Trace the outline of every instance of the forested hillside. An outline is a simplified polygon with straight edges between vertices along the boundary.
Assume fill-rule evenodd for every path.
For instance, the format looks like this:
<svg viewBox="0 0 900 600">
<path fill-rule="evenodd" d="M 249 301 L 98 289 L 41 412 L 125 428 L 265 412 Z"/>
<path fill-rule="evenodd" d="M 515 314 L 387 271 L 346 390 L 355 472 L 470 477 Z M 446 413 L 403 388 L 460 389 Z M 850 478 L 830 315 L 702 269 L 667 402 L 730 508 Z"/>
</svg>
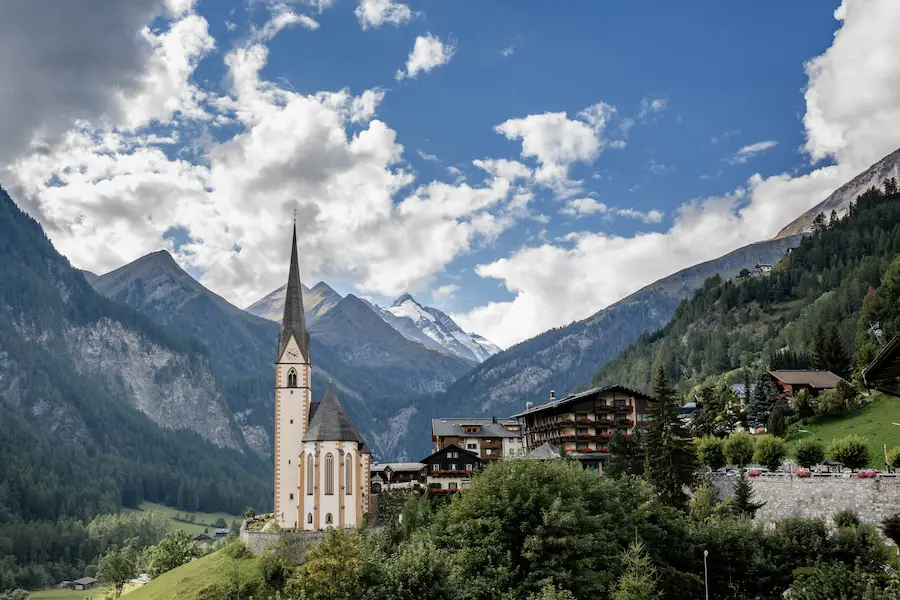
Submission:
<svg viewBox="0 0 900 600">
<path fill-rule="evenodd" d="M 271 501 L 271 469 L 233 441 L 228 412 L 209 391 L 208 351 L 199 341 L 159 326 L 141 314 L 106 300 L 92 289 L 83 276 L 55 251 L 37 223 L 19 210 L 0 187 L 0 441 L 0 555 L 4 572 L 36 568 L 37 563 L 66 559 L 52 548 L 65 545 L 63 518 L 83 519 L 148 500 L 191 510 L 241 512 L 247 505 L 268 506 Z M 141 389 L 174 394 L 159 401 L 175 400 L 181 405 L 171 410 L 195 409 L 223 415 L 223 431 L 188 431 L 189 424 L 176 418 L 168 429 L 160 426 L 132 403 L 143 398 Z M 145 372 L 98 371 L 101 364 L 119 365 L 123 356 Z M 44 520 L 43 528 L 22 525 Z M 107 355 L 109 347 L 117 349 L 118 356 Z"/>
<path fill-rule="evenodd" d="M 684 386 L 697 384 L 706 379 L 743 367 L 756 372 L 773 361 L 808 368 L 816 346 L 829 337 L 846 359 L 834 361 L 833 368 L 850 377 L 852 356 L 861 363 L 871 356 L 876 342 L 869 332 L 868 308 L 873 299 L 891 262 L 900 253 L 900 199 L 895 182 L 886 180 L 884 191 L 873 188 L 860 196 L 844 218 L 822 215 L 816 219 L 813 233 L 776 265 L 768 276 L 745 276 L 727 280 L 712 276 L 690 299 L 679 306 L 672 321 L 661 330 L 642 335 L 639 340 L 601 368 L 593 377 L 593 383 L 617 383 L 648 391 L 653 371 L 664 366 L 672 381 L 681 381 Z M 888 339 L 900 331 L 886 330 Z M 859 318 L 865 302 L 868 314 Z"/>
</svg>

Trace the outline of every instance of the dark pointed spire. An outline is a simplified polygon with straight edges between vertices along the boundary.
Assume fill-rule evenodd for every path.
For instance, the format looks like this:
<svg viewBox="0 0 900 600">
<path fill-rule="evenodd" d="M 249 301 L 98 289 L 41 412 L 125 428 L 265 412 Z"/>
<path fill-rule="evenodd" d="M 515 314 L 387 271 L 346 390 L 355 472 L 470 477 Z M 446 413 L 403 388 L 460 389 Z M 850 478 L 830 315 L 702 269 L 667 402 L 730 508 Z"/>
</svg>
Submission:
<svg viewBox="0 0 900 600">
<path fill-rule="evenodd" d="M 296 217 L 295 213 L 293 233 L 292 247 L 282 327 L 279 339 L 279 346 L 278 357 L 282 356 L 292 334 L 299 346 L 306 361 L 310 361 L 310 350 L 309 333 L 306 326 L 301 287 L 297 246 Z"/>
</svg>

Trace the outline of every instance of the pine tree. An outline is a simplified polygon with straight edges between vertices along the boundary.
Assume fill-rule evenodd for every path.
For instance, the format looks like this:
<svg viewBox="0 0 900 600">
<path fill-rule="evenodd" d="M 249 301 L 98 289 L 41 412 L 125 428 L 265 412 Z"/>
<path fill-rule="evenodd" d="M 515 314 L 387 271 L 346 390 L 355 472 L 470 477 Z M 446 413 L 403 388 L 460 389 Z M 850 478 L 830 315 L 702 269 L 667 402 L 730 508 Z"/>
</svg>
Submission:
<svg viewBox="0 0 900 600">
<path fill-rule="evenodd" d="M 764 506 L 765 502 L 759 503 L 753 502 L 754 492 L 750 483 L 743 469 L 742 468 L 733 489 L 732 506 L 736 512 L 753 518 L 758 510 Z"/>
<path fill-rule="evenodd" d="M 650 403 L 651 422 L 646 435 L 646 445 L 645 449 L 649 471 L 648 478 L 665 501 L 676 507 L 685 507 L 687 500 L 687 496 L 684 490 L 693 482 L 697 466 L 697 459 L 686 427 L 676 411 L 679 407 L 675 392 L 669 383 L 665 370 L 660 367 L 654 378 L 654 398 Z"/>
<path fill-rule="evenodd" d="M 636 540 L 630 544 L 628 548 L 623 554 L 624 572 L 620 577 L 611 596 L 612 600 L 656 600 L 661 596 L 661 592 L 657 589 L 657 573 L 641 542 Z"/>
<path fill-rule="evenodd" d="M 828 341 L 824 326 L 820 321 L 814 332 L 812 345 L 813 349 L 813 368 L 827 371 L 826 363 L 828 362 Z"/>
<path fill-rule="evenodd" d="M 845 349 L 844 343 L 836 324 L 832 324 L 828 332 L 826 340 L 827 348 L 827 369 L 838 375 L 845 377 L 849 374 L 850 368 L 850 358 Z"/>
<path fill-rule="evenodd" d="M 750 424 L 755 427 L 766 426 L 768 422 L 778 397 L 778 392 L 768 374 L 764 372 L 759 375 L 750 400 L 748 420 Z"/>
</svg>

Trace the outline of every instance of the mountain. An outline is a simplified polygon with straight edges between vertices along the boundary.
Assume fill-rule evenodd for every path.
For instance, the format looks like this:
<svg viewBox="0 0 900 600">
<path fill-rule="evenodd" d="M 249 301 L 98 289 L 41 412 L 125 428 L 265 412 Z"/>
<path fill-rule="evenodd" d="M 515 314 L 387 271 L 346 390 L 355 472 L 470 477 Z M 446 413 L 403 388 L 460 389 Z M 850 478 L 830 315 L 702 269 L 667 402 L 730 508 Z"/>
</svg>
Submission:
<svg viewBox="0 0 900 600">
<path fill-rule="evenodd" d="M 244 440 L 250 448 L 260 456 L 271 455 L 272 412 L 271 407 L 273 365 L 278 328 L 276 324 L 242 311 L 203 286 L 182 269 L 167 251 L 162 250 L 145 256 L 116 270 L 98 277 L 91 282 L 95 290 L 112 300 L 146 314 L 159 324 L 166 325 L 199 339 L 209 348 L 212 356 L 211 367 L 224 386 L 223 394 L 237 422 Z"/>
<path fill-rule="evenodd" d="M 827 219 L 834 210 L 839 217 L 845 215 L 850 203 L 858 196 L 873 187 L 881 190 L 884 180 L 892 178 L 900 180 L 900 148 L 885 157 L 835 191 L 823 201 L 807 211 L 782 229 L 776 237 L 785 237 L 811 231 L 813 221 L 818 214 L 823 214 Z"/>
<path fill-rule="evenodd" d="M 396 299 L 390 308 L 383 308 L 370 303 L 372 309 L 403 336 L 433 349 L 448 351 L 460 357 L 479 363 L 500 351 L 498 347 L 479 335 L 466 333 L 447 315 L 440 310 L 419 304 L 408 292 Z"/>
<path fill-rule="evenodd" d="M 81 518 L 150 500 L 193 510 L 237 512 L 248 504 L 271 505 L 271 470 L 247 450 L 223 397 L 207 348 L 195 338 L 161 326 L 133 310 L 111 302 L 93 290 L 82 273 L 74 269 L 51 245 L 38 224 L 18 209 L 4 190 L 0 187 L 0 305 L 0 411 L 0 521 L 56 519 L 67 515 Z"/>
<path fill-rule="evenodd" d="M 858 345 L 872 355 L 875 344 L 869 331 L 870 319 L 859 317 L 868 296 L 879 297 L 883 274 L 900 253 L 900 194 L 886 196 L 878 192 L 865 192 L 845 217 L 808 236 L 766 276 L 731 279 L 711 278 L 690 299 L 679 306 L 672 321 L 659 331 L 642 335 L 636 342 L 600 368 L 592 380 L 597 384 L 614 382 L 648 391 L 653 372 L 662 365 L 673 381 L 681 380 L 683 386 L 693 385 L 743 367 L 758 372 L 774 361 L 790 361 L 788 368 L 810 368 L 815 359 L 816 337 L 821 329 L 835 327 L 843 352 L 849 357 L 857 354 Z M 836 367 L 839 375 L 850 378 L 850 366 Z"/>
<path fill-rule="evenodd" d="M 308 324 L 311 324 L 341 301 L 342 297 L 324 282 L 320 281 L 311 290 L 301 283 L 304 302 L 304 307 Z M 286 290 L 286 284 L 245 308 L 248 313 L 273 321 L 280 322 L 283 314 Z"/>
</svg>

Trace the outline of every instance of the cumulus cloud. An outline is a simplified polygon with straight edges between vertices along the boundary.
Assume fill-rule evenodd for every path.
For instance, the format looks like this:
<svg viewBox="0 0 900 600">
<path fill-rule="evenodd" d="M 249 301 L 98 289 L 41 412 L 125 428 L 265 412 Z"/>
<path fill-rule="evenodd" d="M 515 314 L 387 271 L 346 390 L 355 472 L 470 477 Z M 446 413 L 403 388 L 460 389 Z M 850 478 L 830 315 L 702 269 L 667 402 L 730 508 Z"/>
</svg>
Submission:
<svg viewBox="0 0 900 600">
<path fill-rule="evenodd" d="M 593 198 L 589 197 L 568 200 L 560 213 L 571 216 L 581 216 L 597 214 L 605 214 L 609 212 L 609 208 L 603 203 L 599 202 Z"/>
<path fill-rule="evenodd" d="M 316 30 L 321 26 L 317 21 L 306 15 L 300 15 L 284 4 L 278 4 L 273 7 L 270 19 L 266 22 L 262 28 L 254 29 L 251 36 L 252 41 L 258 42 L 259 41 L 270 40 L 275 37 L 278 33 L 284 29 L 297 25 L 312 31 Z"/>
<path fill-rule="evenodd" d="M 413 79 L 420 73 L 428 73 L 437 67 L 449 63 L 455 52 L 455 46 L 451 44 L 445 44 L 436 36 L 426 32 L 426 35 L 416 37 L 413 49 L 410 53 L 404 70 L 397 70 L 396 79 L 401 80 L 408 77 Z"/>
<path fill-rule="evenodd" d="M 655 209 L 648 211 L 641 211 L 630 208 L 624 208 L 615 210 L 615 214 L 621 216 L 639 220 L 649 224 L 656 223 L 660 223 L 664 217 L 664 213 Z"/>
<path fill-rule="evenodd" d="M 654 98 L 648 97 L 644 97 L 640 103 L 639 118 L 645 122 L 663 111 L 666 107 L 668 103 L 668 99 L 664 97 L 658 97 Z"/>
<path fill-rule="evenodd" d="M 738 164 L 742 164 L 776 146 L 778 142 L 770 139 L 741 147 L 734 155 L 727 159 L 728 163 L 733 165 Z"/>
<path fill-rule="evenodd" d="M 508 57 L 512 55 L 515 51 L 515 46 L 509 46 L 502 49 L 501 48 L 500 54 L 504 57 Z"/>
<path fill-rule="evenodd" d="M 413 14 L 409 7 L 405 4 L 393 2 L 392 0 L 360 0 L 359 4 L 355 10 L 355 14 L 362 29 L 377 28 L 385 24 L 399 25 L 409 21 L 412 18 Z"/>
<path fill-rule="evenodd" d="M 459 286 L 455 284 L 446 284 L 439 287 L 431 292 L 432 299 L 438 303 L 444 303 L 454 298 L 455 294 L 459 289 Z"/>
<path fill-rule="evenodd" d="M 165 7 L 161 0 L 95 0 L 88 11 L 80 2 L 58 2 L 54 0 L 30 0 L 26 2 L 0 2 L 0 72 L 5 82 L 0 91 L 0 166 L 25 150 L 38 134 L 46 143 L 52 143 L 69 130 L 77 119 L 119 119 L 123 113 L 118 94 L 131 95 L 142 89 L 144 71 L 154 52 L 154 44 L 144 31 L 166 8 L 179 16 L 190 8 L 191 3 L 170 1 Z"/>
</svg>

